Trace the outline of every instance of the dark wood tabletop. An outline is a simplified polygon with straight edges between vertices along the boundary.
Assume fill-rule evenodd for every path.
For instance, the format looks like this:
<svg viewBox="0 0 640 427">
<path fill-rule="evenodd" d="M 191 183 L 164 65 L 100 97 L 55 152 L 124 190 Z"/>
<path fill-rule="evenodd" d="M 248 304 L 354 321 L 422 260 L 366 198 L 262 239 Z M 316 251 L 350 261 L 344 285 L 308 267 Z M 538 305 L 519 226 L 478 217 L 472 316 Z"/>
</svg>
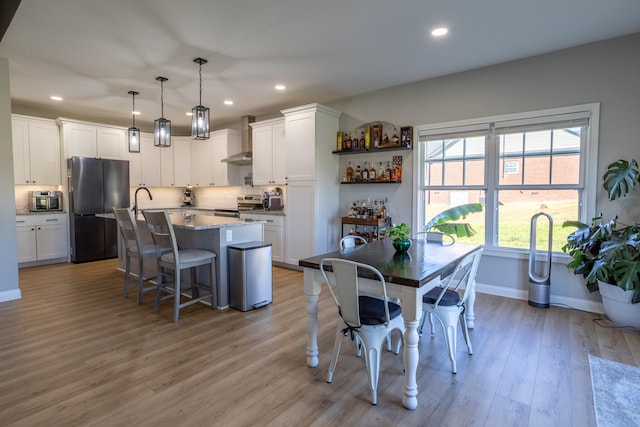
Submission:
<svg viewBox="0 0 640 427">
<path fill-rule="evenodd" d="M 354 261 L 371 265 L 380 271 L 387 282 L 414 287 L 419 287 L 441 275 L 446 275 L 452 271 L 460 260 L 466 255 L 482 248 L 481 245 L 457 243 L 450 245 L 445 245 L 435 242 L 428 242 L 423 239 L 414 239 L 410 249 L 406 254 L 397 253 L 390 239 L 383 239 L 368 244 L 360 245 L 350 249 L 339 250 L 300 260 L 298 266 L 318 269 L 323 258 L 338 258 Z"/>
</svg>

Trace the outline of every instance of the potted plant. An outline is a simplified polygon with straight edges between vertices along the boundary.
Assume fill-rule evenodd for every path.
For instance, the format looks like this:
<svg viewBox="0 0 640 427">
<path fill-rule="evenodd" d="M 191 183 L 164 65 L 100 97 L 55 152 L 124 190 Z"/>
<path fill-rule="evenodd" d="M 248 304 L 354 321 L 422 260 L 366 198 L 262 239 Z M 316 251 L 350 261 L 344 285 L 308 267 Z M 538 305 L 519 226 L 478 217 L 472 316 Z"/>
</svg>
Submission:
<svg viewBox="0 0 640 427">
<path fill-rule="evenodd" d="M 606 315 L 619 326 L 631 326 L 640 328 L 640 304 L 635 304 L 640 302 L 640 222 L 628 225 L 620 223 L 617 216 L 606 222 L 601 216 L 597 216 L 589 225 L 576 221 L 566 221 L 562 226 L 573 226 L 578 228 L 569 235 L 563 249 L 572 258 L 567 267 L 587 279 L 587 288 L 592 292 L 600 290 Z M 623 197 L 640 182 L 640 172 L 636 161 L 619 160 L 609 165 L 603 179 L 603 186 L 607 192 L 610 201 Z"/>
<path fill-rule="evenodd" d="M 384 228 L 380 229 L 380 233 L 385 234 L 389 238 L 393 239 L 392 243 L 397 252 L 407 252 L 411 245 L 411 240 L 408 238 L 411 233 L 411 228 L 405 223 L 400 223 L 402 224 L 392 226 L 388 228 Z"/>
<path fill-rule="evenodd" d="M 443 233 L 460 237 L 471 237 L 477 233 L 469 223 L 452 222 L 461 218 L 465 218 L 468 214 L 483 211 L 482 203 L 471 203 L 461 205 L 455 206 L 439 213 L 426 223 L 424 229 L 427 233 L 427 239 L 432 239 L 429 234 L 431 231 L 436 230 L 440 233 Z M 432 240 L 441 240 L 441 236 L 438 237 Z"/>
</svg>

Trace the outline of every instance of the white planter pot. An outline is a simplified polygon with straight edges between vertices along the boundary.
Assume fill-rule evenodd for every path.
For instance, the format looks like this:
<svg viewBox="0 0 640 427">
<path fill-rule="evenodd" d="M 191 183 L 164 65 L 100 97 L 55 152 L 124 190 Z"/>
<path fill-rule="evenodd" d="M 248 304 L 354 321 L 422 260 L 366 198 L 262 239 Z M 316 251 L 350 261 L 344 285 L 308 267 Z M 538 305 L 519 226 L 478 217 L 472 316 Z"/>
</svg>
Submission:
<svg viewBox="0 0 640 427">
<path fill-rule="evenodd" d="M 612 322 L 619 326 L 628 326 L 640 329 L 640 303 L 636 304 L 631 303 L 633 291 L 624 291 L 617 286 L 612 285 L 599 281 L 598 284 L 600 293 L 602 297 L 604 309 L 606 314 Z"/>
</svg>

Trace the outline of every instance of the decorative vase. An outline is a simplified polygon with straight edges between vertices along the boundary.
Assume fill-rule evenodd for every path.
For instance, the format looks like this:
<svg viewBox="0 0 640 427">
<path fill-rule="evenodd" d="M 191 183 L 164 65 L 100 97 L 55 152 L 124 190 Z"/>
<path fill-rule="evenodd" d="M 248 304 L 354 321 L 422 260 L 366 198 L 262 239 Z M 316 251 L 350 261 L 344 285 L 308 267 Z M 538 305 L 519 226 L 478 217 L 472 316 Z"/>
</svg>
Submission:
<svg viewBox="0 0 640 427">
<path fill-rule="evenodd" d="M 411 246 L 412 242 L 411 240 L 407 238 L 408 239 L 394 239 L 392 243 L 397 252 L 404 253 L 408 251 Z"/>
<path fill-rule="evenodd" d="M 603 282 L 598 281 L 598 285 L 602 300 L 605 313 L 610 320 L 618 326 L 622 327 L 627 326 L 640 329 L 640 303 L 636 304 L 631 303 L 634 291 L 623 291 L 620 287 Z"/>
</svg>

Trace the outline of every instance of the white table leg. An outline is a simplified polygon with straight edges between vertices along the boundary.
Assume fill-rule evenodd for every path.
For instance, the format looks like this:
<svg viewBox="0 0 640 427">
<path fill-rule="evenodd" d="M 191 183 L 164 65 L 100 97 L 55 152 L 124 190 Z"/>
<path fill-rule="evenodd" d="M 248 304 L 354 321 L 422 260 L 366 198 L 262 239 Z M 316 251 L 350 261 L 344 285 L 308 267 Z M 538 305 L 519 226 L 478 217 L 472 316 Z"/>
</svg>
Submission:
<svg viewBox="0 0 640 427">
<path fill-rule="evenodd" d="M 320 286 L 315 284 L 314 277 L 314 271 L 310 269 L 304 268 L 304 289 L 307 300 L 307 330 L 308 334 L 307 357 L 307 365 L 314 368 L 318 366 L 319 362 L 318 355 L 319 354 L 317 342 L 318 332 L 318 297 L 320 290 Z"/>
<path fill-rule="evenodd" d="M 405 383 L 404 388 L 403 403 L 406 408 L 413 410 L 417 408 L 417 394 L 418 394 L 416 377 L 419 358 L 419 352 L 418 348 L 419 338 L 418 330 L 419 320 L 405 320 L 405 324 L 406 330 L 404 336 L 404 349 L 403 353 L 405 372 Z"/>
<path fill-rule="evenodd" d="M 475 315 L 474 308 L 476 296 L 475 289 L 475 283 L 473 288 L 469 295 L 466 303 L 465 312 L 466 319 L 468 328 L 473 329 L 475 325 Z"/>
</svg>

